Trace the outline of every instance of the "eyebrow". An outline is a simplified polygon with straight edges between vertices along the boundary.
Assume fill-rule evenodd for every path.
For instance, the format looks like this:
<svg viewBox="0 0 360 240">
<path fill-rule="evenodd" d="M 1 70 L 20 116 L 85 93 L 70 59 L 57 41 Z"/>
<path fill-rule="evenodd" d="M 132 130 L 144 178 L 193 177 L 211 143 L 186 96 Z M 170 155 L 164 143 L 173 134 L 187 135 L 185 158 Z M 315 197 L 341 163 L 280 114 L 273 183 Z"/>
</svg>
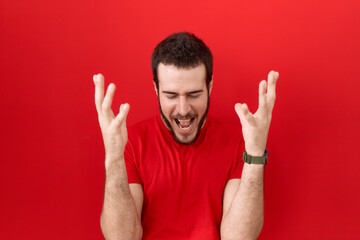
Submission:
<svg viewBox="0 0 360 240">
<path fill-rule="evenodd" d="M 192 91 L 186 94 L 194 94 L 203 92 L 203 90 L 195 90 L 197 91 Z M 162 91 L 162 93 L 169 94 L 178 94 L 176 92 L 166 91 Z"/>
</svg>

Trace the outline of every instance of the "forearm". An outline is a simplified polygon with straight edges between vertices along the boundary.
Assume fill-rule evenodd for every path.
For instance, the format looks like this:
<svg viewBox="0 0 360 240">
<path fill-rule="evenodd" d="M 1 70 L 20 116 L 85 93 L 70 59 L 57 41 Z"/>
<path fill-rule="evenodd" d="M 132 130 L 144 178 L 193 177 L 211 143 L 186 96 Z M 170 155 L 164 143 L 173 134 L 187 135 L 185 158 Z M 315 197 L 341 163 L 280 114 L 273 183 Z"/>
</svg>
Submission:
<svg viewBox="0 0 360 240">
<path fill-rule="evenodd" d="M 106 176 L 103 208 L 101 216 L 101 226 L 104 236 L 107 240 L 120 239 L 141 239 L 142 233 L 141 221 L 137 213 L 135 204 L 131 194 L 128 182 L 125 163 L 123 157 L 114 161 L 105 161 L 107 162 L 112 162 L 106 166 Z"/>
<path fill-rule="evenodd" d="M 249 164 L 245 163 L 243 169 L 241 181 L 230 208 L 227 212 L 223 213 L 223 217 L 221 227 L 222 240 L 233 239 L 256 239 L 262 230 L 264 215 L 264 199 L 263 195 L 264 175 L 264 165 Z"/>
</svg>

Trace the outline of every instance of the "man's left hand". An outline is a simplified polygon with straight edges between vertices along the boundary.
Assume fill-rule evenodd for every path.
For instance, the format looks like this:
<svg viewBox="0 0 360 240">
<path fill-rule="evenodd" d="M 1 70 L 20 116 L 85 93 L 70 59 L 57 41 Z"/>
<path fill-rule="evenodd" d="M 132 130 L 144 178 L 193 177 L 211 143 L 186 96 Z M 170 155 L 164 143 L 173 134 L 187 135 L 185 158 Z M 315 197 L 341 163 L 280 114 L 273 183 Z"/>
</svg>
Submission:
<svg viewBox="0 0 360 240">
<path fill-rule="evenodd" d="M 263 156 L 264 152 L 266 148 L 267 139 L 272 115 L 272 111 L 274 107 L 276 95 L 275 88 L 279 73 L 274 71 L 270 71 L 268 75 L 268 81 L 262 80 L 259 85 L 259 106 L 256 112 L 253 114 L 250 112 L 248 107 L 245 103 L 243 104 L 239 103 L 235 104 L 235 110 L 239 117 L 242 127 L 242 131 L 245 143 L 245 149 L 247 153 L 253 156 Z"/>
</svg>

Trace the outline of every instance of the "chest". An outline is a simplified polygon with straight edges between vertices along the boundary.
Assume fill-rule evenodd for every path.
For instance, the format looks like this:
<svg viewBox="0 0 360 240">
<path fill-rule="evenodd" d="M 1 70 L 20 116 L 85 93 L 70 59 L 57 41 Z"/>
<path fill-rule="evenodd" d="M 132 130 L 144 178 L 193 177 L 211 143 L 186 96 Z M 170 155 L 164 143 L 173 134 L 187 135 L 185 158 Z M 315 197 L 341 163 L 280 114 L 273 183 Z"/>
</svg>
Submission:
<svg viewBox="0 0 360 240">
<path fill-rule="evenodd" d="M 145 199 L 175 199 L 184 199 L 188 198 L 201 200 L 205 197 L 210 197 L 221 201 L 226 182 L 234 160 L 234 151 L 226 151 L 226 149 L 210 148 L 174 148 L 162 146 L 158 148 L 156 146 L 147 149 L 142 153 L 140 165 L 140 173 L 143 183 Z"/>
</svg>

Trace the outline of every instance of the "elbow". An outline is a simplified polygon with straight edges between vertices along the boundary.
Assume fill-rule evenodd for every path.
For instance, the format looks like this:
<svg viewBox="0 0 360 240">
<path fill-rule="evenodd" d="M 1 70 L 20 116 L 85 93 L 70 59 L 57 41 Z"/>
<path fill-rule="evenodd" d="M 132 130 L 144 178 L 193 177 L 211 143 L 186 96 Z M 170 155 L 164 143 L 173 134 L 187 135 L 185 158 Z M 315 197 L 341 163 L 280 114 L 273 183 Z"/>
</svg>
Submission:
<svg viewBox="0 0 360 240">
<path fill-rule="evenodd" d="M 264 223 L 264 219 L 262 218 L 259 222 L 256 228 L 256 230 L 254 230 L 254 232 L 252 237 L 254 237 L 251 239 L 257 239 L 259 236 L 263 228 Z"/>
<path fill-rule="evenodd" d="M 256 240 L 258 238 L 259 234 L 250 234 L 242 233 L 240 234 L 229 234 L 227 235 L 221 234 L 221 240 Z"/>
<path fill-rule="evenodd" d="M 248 224 L 240 226 L 232 226 L 226 225 L 226 221 L 225 224 L 221 224 L 220 229 L 221 240 L 256 240 L 259 236 L 263 228 L 264 222 L 264 218 L 259 218 L 257 222 L 256 223 Z"/>
<path fill-rule="evenodd" d="M 110 229 L 108 225 L 104 219 L 102 215 L 100 218 L 100 225 L 103 235 L 106 240 L 125 240 L 123 239 L 130 240 L 141 240 L 143 235 L 143 230 L 141 224 L 141 223 L 136 224 L 134 228 L 132 230 L 126 229 L 122 232 L 121 227 L 117 228 L 114 232 L 114 229 Z"/>
<path fill-rule="evenodd" d="M 141 224 L 140 224 L 137 231 L 136 230 L 136 234 L 133 239 L 137 240 L 141 240 L 143 235 L 143 230 Z"/>
<path fill-rule="evenodd" d="M 110 230 L 108 224 L 107 226 L 106 221 L 102 214 L 100 218 L 100 224 L 101 230 L 103 235 L 106 240 L 116 240 L 121 238 L 115 234 Z"/>
</svg>

